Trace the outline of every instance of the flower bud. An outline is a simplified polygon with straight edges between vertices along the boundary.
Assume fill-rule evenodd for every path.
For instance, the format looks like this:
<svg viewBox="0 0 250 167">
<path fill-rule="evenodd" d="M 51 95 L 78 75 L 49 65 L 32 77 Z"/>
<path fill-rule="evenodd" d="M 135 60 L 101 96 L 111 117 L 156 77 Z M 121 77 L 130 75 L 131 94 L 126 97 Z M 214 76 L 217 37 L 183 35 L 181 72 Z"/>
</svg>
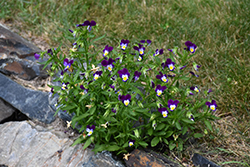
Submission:
<svg viewBox="0 0 250 167">
<path fill-rule="evenodd" d="M 154 120 L 156 118 L 156 114 L 152 114 L 150 118 L 150 121 Z"/>
<path fill-rule="evenodd" d="M 144 108 L 143 104 L 139 101 L 138 103 L 139 107 Z"/>
<path fill-rule="evenodd" d="M 140 137 L 138 129 L 136 129 L 137 130 L 134 130 L 135 135 L 137 138 L 141 138 Z"/>
</svg>

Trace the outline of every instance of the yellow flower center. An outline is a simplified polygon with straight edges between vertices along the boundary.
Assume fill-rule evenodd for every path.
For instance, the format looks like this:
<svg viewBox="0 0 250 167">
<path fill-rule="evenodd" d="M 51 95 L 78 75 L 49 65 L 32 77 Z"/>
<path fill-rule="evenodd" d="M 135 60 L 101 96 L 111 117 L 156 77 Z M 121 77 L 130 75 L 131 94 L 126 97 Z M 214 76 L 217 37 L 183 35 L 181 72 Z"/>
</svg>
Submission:
<svg viewBox="0 0 250 167">
<path fill-rule="evenodd" d="M 174 110 L 176 108 L 174 107 L 176 106 L 172 105 L 170 106 L 171 110 Z"/>
<path fill-rule="evenodd" d="M 143 51 L 138 52 L 142 55 L 143 53 Z"/>
<path fill-rule="evenodd" d="M 214 111 L 215 110 L 215 106 L 214 105 L 210 107 L 212 111 L 213 110 Z"/>
<path fill-rule="evenodd" d="M 108 53 L 106 50 L 104 54 L 106 56 Z"/>
<path fill-rule="evenodd" d="M 172 65 L 169 67 L 171 71 L 172 69 L 173 71 L 173 66 Z"/>
<path fill-rule="evenodd" d="M 91 131 L 89 131 L 88 135 L 90 135 L 94 132 Z"/>
<path fill-rule="evenodd" d="M 66 67 L 68 70 L 69 66 L 69 65 L 67 65 Z"/>
<path fill-rule="evenodd" d="M 163 113 L 163 117 L 167 117 L 167 114 L 165 113 Z"/>
<path fill-rule="evenodd" d="M 127 106 L 128 106 L 129 102 L 128 100 L 123 103 Z"/>
<path fill-rule="evenodd" d="M 193 52 L 195 50 L 192 48 L 190 48 L 190 51 Z"/>
<path fill-rule="evenodd" d="M 109 69 L 107 70 L 112 71 L 112 68 L 110 67 L 107 68 Z"/>
<path fill-rule="evenodd" d="M 98 75 L 95 75 L 94 79 L 96 80 L 100 77 Z"/>
<path fill-rule="evenodd" d="M 124 76 L 123 79 L 123 81 L 126 81 L 128 79 L 127 76 Z"/>
<path fill-rule="evenodd" d="M 129 142 L 129 146 L 132 146 L 133 144 L 133 142 Z"/>
<path fill-rule="evenodd" d="M 163 82 L 166 82 L 168 80 L 165 78 L 163 78 Z"/>
<path fill-rule="evenodd" d="M 159 97 L 162 93 L 163 92 L 158 90 L 157 93 L 157 94 Z"/>
<path fill-rule="evenodd" d="M 122 49 L 125 49 L 127 47 L 124 45 L 123 44 Z"/>
</svg>

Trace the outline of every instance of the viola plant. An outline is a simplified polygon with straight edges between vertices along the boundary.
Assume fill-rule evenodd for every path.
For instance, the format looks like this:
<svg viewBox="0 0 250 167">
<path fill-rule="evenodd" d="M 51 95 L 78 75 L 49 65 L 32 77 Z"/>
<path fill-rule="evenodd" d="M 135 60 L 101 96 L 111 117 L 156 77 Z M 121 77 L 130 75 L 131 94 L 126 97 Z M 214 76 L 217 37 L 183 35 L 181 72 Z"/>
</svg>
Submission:
<svg viewBox="0 0 250 167">
<path fill-rule="evenodd" d="M 187 48 L 182 50 L 183 53 L 178 53 L 179 48 L 171 49 L 166 54 L 163 49 L 158 49 L 153 52 L 149 47 L 152 41 L 148 40 L 142 40 L 138 43 L 133 43 L 128 40 L 122 39 L 118 46 L 110 46 L 107 44 L 97 52 L 91 46 L 95 46 L 95 42 L 103 38 L 104 36 L 98 38 L 94 37 L 98 27 L 94 21 L 86 21 L 82 24 L 77 24 L 74 30 L 69 30 L 70 35 L 74 37 L 73 47 L 78 46 L 74 49 L 70 49 L 69 55 L 62 55 L 60 48 L 54 49 L 34 55 L 36 59 L 43 58 L 46 53 L 50 58 L 43 64 L 52 66 L 49 75 L 60 74 L 53 82 L 60 82 L 62 86 L 57 86 L 51 85 L 51 95 L 56 93 L 59 95 L 57 112 L 61 110 L 74 115 L 71 121 L 71 126 L 78 129 L 81 134 L 73 145 L 80 143 L 84 143 L 84 149 L 88 147 L 92 142 L 95 146 L 93 151 L 97 152 L 105 150 L 112 151 L 117 151 L 117 154 L 124 153 L 138 147 L 146 147 L 149 145 L 154 148 L 158 143 L 165 143 L 171 150 L 175 148 L 179 150 L 183 150 L 183 145 L 189 137 L 201 137 L 205 135 L 201 126 L 207 130 L 212 131 L 212 127 L 210 122 L 218 118 L 213 115 L 217 108 L 216 100 L 210 99 L 211 88 L 203 94 L 202 89 L 202 85 L 193 86 L 191 81 L 200 77 L 189 69 L 193 67 L 196 73 L 201 72 L 201 65 L 193 64 L 189 61 L 197 53 L 197 46 L 188 40 L 185 44 Z M 163 58 L 164 55 L 167 59 Z"/>
</svg>

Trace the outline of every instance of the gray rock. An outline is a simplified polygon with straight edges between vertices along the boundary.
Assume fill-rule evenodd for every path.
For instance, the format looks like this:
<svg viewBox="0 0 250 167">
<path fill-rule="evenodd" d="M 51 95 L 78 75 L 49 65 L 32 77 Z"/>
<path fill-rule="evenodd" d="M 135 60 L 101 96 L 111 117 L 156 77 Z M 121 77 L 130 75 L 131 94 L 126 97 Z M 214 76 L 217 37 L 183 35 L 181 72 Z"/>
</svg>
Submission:
<svg viewBox="0 0 250 167">
<path fill-rule="evenodd" d="M 104 152 L 98 153 L 90 158 L 88 162 L 83 163 L 82 167 L 124 167 L 124 166 L 121 162 L 117 161 L 114 160 L 111 153 L 107 151 L 102 151 Z"/>
<path fill-rule="evenodd" d="M 0 97 L 0 122 L 9 117 L 14 113 L 16 109 L 7 103 L 2 99 Z"/>
<path fill-rule="evenodd" d="M 0 125 L 0 135 L 2 140 L 0 140 L 0 162 L 8 166 L 27 166 L 32 167 L 49 166 L 54 166 L 63 167 L 67 166 L 82 167 L 87 165 L 85 164 L 89 164 L 95 167 L 112 167 L 123 167 L 120 162 L 118 162 L 112 159 L 110 154 L 103 153 L 95 155 L 89 148 L 82 150 L 83 145 L 79 144 L 72 147 L 70 146 L 73 144 L 73 140 L 66 138 L 60 137 L 64 135 L 55 135 L 49 130 L 39 126 L 32 126 L 26 121 L 22 122 L 10 122 Z"/>
<path fill-rule="evenodd" d="M 48 93 L 38 91 L 27 89 L 18 84 L 0 73 L 0 98 L 4 99 L 6 101 L 31 119 L 34 119 L 48 124 L 55 120 L 54 116 L 53 118 L 54 113 L 53 109 L 49 106 Z"/>
<path fill-rule="evenodd" d="M 7 75 L 13 74 L 18 76 L 19 78 L 27 80 L 31 80 L 36 77 L 38 76 L 44 78 L 48 77 L 46 70 L 42 70 L 43 66 L 43 65 L 38 64 L 39 61 L 34 58 L 34 53 L 39 53 L 42 51 L 41 50 L 18 35 L 12 32 L 7 28 L 1 24 L 0 25 L 0 72 L 1 72 Z"/>
<path fill-rule="evenodd" d="M 212 162 L 200 155 L 196 153 L 195 152 L 192 158 L 192 161 L 195 166 L 202 167 L 209 167 L 207 166 L 212 167 L 220 167 L 220 166 Z"/>
</svg>

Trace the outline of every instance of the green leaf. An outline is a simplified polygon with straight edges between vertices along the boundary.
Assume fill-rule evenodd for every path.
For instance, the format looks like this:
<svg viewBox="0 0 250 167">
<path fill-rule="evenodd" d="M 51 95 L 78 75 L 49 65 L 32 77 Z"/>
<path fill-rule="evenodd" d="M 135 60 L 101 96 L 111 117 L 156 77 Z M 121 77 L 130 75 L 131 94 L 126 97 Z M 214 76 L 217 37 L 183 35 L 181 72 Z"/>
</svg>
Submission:
<svg viewBox="0 0 250 167">
<path fill-rule="evenodd" d="M 184 118 L 182 119 L 180 120 L 186 123 L 193 124 L 196 122 L 189 120 L 191 119 Z"/>
<path fill-rule="evenodd" d="M 79 77 L 80 69 L 78 69 L 74 77 L 73 81 L 76 82 L 77 78 Z"/>
<path fill-rule="evenodd" d="M 91 115 L 93 115 L 96 110 L 96 106 L 94 106 L 90 108 L 89 113 Z"/>
<path fill-rule="evenodd" d="M 159 137 L 154 137 L 152 141 L 151 142 L 151 146 L 154 147 L 159 143 Z"/>
<path fill-rule="evenodd" d="M 210 131 L 212 131 L 213 130 L 211 125 L 209 121 L 207 120 L 204 121 L 204 122 L 206 126 L 207 126 Z"/>
<path fill-rule="evenodd" d="M 167 141 L 164 137 L 163 140 L 165 143 L 166 144 L 168 145 L 169 144 L 168 139 Z"/>
<path fill-rule="evenodd" d="M 96 41 L 100 40 L 105 37 L 106 34 L 104 34 L 104 35 L 95 39 L 90 42 L 94 43 Z"/>
<path fill-rule="evenodd" d="M 151 136 L 153 133 L 153 129 L 149 129 L 148 132 L 149 135 Z"/>
<path fill-rule="evenodd" d="M 165 131 L 161 131 L 156 133 L 155 132 L 155 136 L 162 136 L 166 135 L 166 132 Z"/>
<path fill-rule="evenodd" d="M 82 136 L 81 136 L 76 140 L 75 141 L 71 146 L 72 147 L 80 143 L 84 140 Z"/>
<path fill-rule="evenodd" d="M 116 145 L 112 145 L 107 147 L 107 151 L 116 151 L 120 149 L 122 147 L 120 147 Z"/>
<path fill-rule="evenodd" d="M 181 126 L 179 122 L 176 122 L 175 124 L 178 130 L 181 130 Z"/>
<path fill-rule="evenodd" d="M 183 77 L 178 78 L 181 79 L 185 81 L 187 81 L 191 79 L 192 78 L 188 77 L 183 76 Z"/>
<path fill-rule="evenodd" d="M 169 149 L 172 150 L 176 147 L 176 144 L 175 143 L 171 143 L 170 145 L 169 143 Z"/>
<path fill-rule="evenodd" d="M 88 97 L 89 94 L 85 94 L 84 96 L 83 94 L 79 100 L 79 102 L 80 102 L 87 97 Z"/>
<path fill-rule="evenodd" d="M 186 133 L 188 129 L 188 128 L 189 127 L 185 126 L 182 131 L 182 135 L 186 134 Z"/>
<path fill-rule="evenodd" d="M 148 144 L 146 142 L 142 141 L 140 141 L 139 144 L 144 147 L 144 148 L 148 146 Z"/>
<path fill-rule="evenodd" d="M 158 131 L 163 129 L 164 127 L 165 129 L 165 124 L 162 123 L 162 124 L 157 125 L 156 130 Z"/>
<path fill-rule="evenodd" d="M 84 145 L 83 149 L 86 149 L 91 143 L 91 138 L 88 138 Z"/>
<path fill-rule="evenodd" d="M 61 110 L 67 110 L 68 111 L 75 108 L 77 106 L 67 105 L 69 106 L 62 107 Z"/>
<path fill-rule="evenodd" d="M 196 138 L 204 137 L 203 136 L 203 134 L 199 133 L 195 133 L 194 136 Z"/>
<path fill-rule="evenodd" d="M 101 144 L 103 145 L 95 145 L 95 147 L 92 151 L 96 152 L 94 153 L 100 152 L 106 150 L 106 144 Z"/>
<path fill-rule="evenodd" d="M 173 131 L 167 131 L 165 137 L 166 138 L 170 137 L 173 133 Z"/>
</svg>

